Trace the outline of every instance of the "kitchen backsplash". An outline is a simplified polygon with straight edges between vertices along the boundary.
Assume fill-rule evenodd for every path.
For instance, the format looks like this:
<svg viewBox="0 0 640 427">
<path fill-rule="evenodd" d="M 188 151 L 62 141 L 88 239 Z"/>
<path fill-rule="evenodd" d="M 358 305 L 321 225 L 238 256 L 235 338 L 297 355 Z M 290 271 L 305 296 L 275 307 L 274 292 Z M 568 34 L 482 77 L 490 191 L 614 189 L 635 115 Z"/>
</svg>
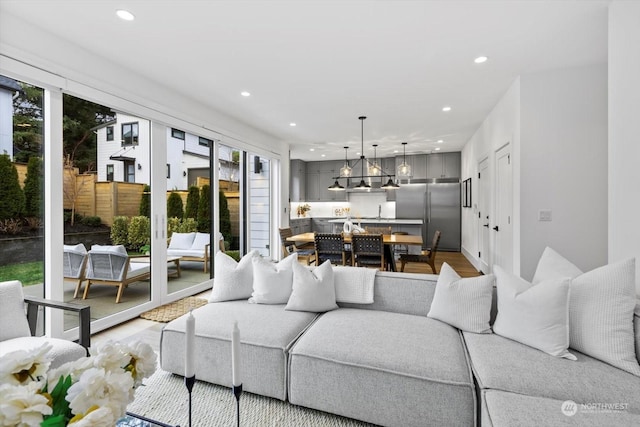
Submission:
<svg viewBox="0 0 640 427">
<path fill-rule="evenodd" d="M 345 217 L 348 213 L 352 218 L 361 217 L 376 217 L 378 214 L 378 206 L 381 206 L 381 216 L 387 218 L 395 218 L 395 202 L 387 202 L 385 193 L 375 194 L 364 194 L 350 193 L 348 202 L 306 202 L 311 208 L 307 213 L 307 217 Z M 300 203 L 290 203 L 291 218 L 297 218 L 296 212 L 298 206 L 306 203 L 302 202 Z"/>
</svg>

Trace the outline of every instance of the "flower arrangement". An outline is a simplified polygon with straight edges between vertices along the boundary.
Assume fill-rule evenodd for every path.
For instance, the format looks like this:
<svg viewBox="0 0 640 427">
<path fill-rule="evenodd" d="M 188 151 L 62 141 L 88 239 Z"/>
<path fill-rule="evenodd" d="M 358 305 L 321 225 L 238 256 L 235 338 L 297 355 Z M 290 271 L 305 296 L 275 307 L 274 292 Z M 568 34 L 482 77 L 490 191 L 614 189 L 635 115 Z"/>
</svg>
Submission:
<svg viewBox="0 0 640 427">
<path fill-rule="evenodd" d="M 117 420 L 125 415 L 127 405 L 134 400 L 134 390 L 138 386 L 156 370 L 156 355 L 149 345 L 144 343 L 122 344 L 109 341 L 98 348 L 96 354 L 67 363 L 55 369 L 49 369 L 51 361 L 47 356 L 52 347 L 47 344 L 32 350 L 20 350 L 7 354 L 0 359 L 0 426 L 38 426 L 47 427 L 68 426 L 77 427 L 114 426 Z"/>
<path fill-rule="evenodd" d="M 311 206 L 307 203 L 300 205 L 297 206 L 297 216 L 300 217 L 300 216 L 305 217 L 307 212 L 311 210 Z"/>
</svg>

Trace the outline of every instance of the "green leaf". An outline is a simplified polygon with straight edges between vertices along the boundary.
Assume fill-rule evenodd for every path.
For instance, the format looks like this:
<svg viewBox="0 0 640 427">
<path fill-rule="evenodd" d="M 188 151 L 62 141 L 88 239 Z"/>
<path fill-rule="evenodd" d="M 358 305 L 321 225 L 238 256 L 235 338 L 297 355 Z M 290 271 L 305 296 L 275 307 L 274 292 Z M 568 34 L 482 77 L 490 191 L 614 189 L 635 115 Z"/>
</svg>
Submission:
<svg viewBox="0 0 640 427">
<path fill-rule="evenodd" d="M 63 427 L 66 425 L 66 421 L 65 416 L 61 414 L 62 415 L 51 416 L 45 419 L 40 425 L 42 427 Z"/>
<path fill-rule="evenodd" d="M 53 411 L 53 415 L 57 416 L 60 415 L 70 420 L 71 414 L 69 407 L 69 402 L 67 402 L 65 398 L 68 390 L 72 384 L 72 380 L 70 374 L 66 377 L 61 377 L 51 393 L 51 395 L 53 402 L 52 407 Z"/>
</svg>

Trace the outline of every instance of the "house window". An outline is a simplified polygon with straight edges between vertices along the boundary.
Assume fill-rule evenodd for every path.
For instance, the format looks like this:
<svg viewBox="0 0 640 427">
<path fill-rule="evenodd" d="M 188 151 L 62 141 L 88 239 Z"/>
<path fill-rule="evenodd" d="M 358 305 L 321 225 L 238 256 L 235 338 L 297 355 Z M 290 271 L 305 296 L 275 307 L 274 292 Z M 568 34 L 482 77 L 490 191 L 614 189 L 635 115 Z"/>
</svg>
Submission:
<svg viewBox="0 0 640 427">
<path fill-rule="evenodd" d="M 199 145 L 201 146 L 210 147 L 213 143 L 213 141 L 202 137 L 199 137 Z"/>
<path fill-rule="evenodd" d="M 112 126 L 107 126 L 106 129 L 106 140 L 109 141 L 113 141 L 114 139 L 114 127 Z"/>
<path fill-rule="evenodd" d="M 171 133 L 173 138 L 179 139 L 181 140 L 185 140 L 185 132 L 177 129 L 172 128 Z"/>
<path fill-rule="evenodd" d="M 114 181 L 114 165 L 112 164 L 107 164 L 106 167 L 106 180 L 111 182 Z"/>
<path fill-rule="evenodd" d="M 122 124 L 122 146 L 129 146 L 138 145 L 138 121 L 133 123 L 126 123 Z"/>
<path fill-rule="evenodd" d="M 125 182 L 134 183 L 135 181 L 135 161 L 125 161 L 124 164 L 125 168 L 124 175 L 124 180 Z"/>
<path fill-rule="evenodd" d="M 166 167 L 166 178 L 169 179 L 171 174 L 170 173 L 170 164 L 167 164 Z"/>
</svg>

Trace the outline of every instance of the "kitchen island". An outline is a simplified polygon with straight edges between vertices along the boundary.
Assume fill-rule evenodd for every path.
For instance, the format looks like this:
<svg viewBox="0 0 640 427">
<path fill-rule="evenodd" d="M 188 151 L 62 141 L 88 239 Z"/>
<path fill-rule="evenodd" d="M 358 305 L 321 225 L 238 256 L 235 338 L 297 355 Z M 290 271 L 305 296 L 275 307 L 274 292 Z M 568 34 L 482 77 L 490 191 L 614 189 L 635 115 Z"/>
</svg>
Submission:
<svg viewBox="0 0 640 427">
<path fill-rule="evenodd" d="M 372 217 L 366 217 L 364 218 L 351 218 L 352 223 L 364 228 L 368 226 L 375 227 L 390 227 L 392 233 L 397 232 L 403 232 L 411 235 L 422 236 L 422 227 L 424 223 L 424 220 L 420 218 L 410 219 L 382 218 Z M 328 223 L 333 224 L 333 232 L 336 233 L 343 231 L 343 225 L 347 218 L 345 217 L 328 220 Z M 419 246 L 410 246 L 406 249 L 410 253 L 415 254 L 419 254 L 422 248 Z"/>
</svg>

